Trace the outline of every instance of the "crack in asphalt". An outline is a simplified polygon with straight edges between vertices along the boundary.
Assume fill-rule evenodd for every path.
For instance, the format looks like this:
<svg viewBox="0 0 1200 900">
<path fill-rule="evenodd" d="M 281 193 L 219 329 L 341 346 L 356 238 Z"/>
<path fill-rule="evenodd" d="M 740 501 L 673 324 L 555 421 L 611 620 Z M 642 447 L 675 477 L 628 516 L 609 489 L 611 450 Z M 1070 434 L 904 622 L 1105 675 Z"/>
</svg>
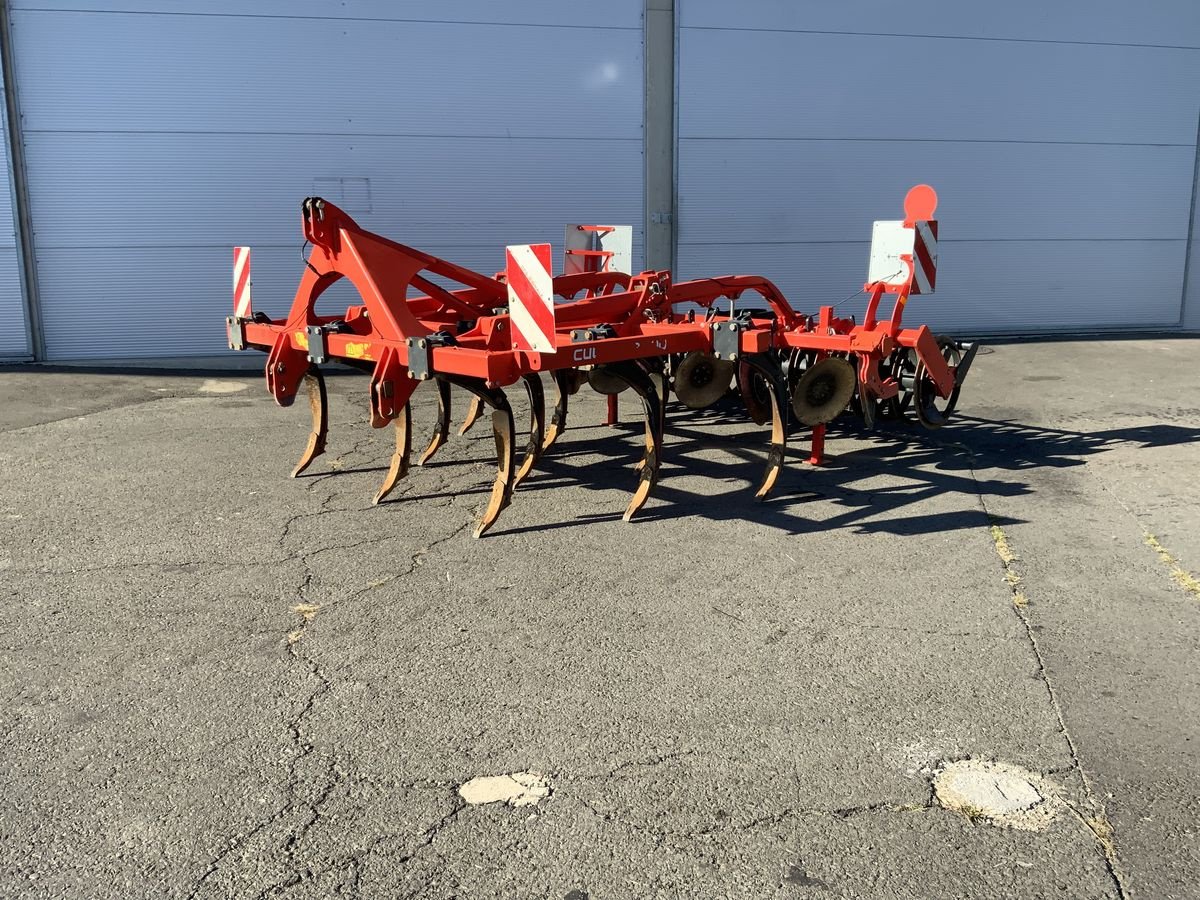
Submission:
<svg viewBox="0 0 1200 900">
<path fill-rule="evenodd" d="M 698 751 L 694 749 L 687 749 L 661 754 L 653 755 L 647 758 L 630 760 L 619 764 L 608 771 L 591 774 L 581 774 L 561 776 L 570 780 L 587 781 L 612 779 L 620 773 L 630 769 L 651 768 L 681 759 L 696 756 Z"/>
<path fill-rule="evenodd" d="M 569 803 L 576 803 L 601 820 L 650 837 L 655 841 L 655 846 L 660 847 L 669 838 L 691 838 L 706 837 L 729 832 L 741 832 L 781 824 L 788 821 L 832 818 L 842 820 L 857 816 L 881 812 L 906 813 L 927 811 L 934 808 L 931 788 L 930 797 L 921 803 L 887 800 L 831 809 L 816 807 L 786 807 L 778 812 L 741 822 L 719 821 L 702 827 L 682 830 L 660 829 L 624 818 L 612 812 L 597 808 L 592 802 L 576 796 L 559 798 Z"/>
<path fill-rule="evenodd" d="M 280 534 L 277 540 L 277 545 L 280 550 L 284 550 L 294 524 L 305 519 L 318 517 L 332 511 L 328 509 L 328 505 L 338 495 L 330 494 L 322 500 L 317 511 L 293 514 L 283 523 Z M 291 561 L 300 557 L 292 556 L 284 559 L 283 561 Z"/>
<path fill-rule="evenodd" d="M 223 861 L 262 832 L 298 809 L 307 809 L 308 817 L 299 828 L 292 831 L 284 847 L 290 867 L 294 869 L 296 844 L 319 818 L 319 809 L 340 780 L 332 764 L 326 769 L 330 777 L 315 800 L 305 803 L 298 798 L 304 781 L 298 771 L 301 762 L 314 752 L 313 745 L 303 740 L 302 723 L 312 711 L 318 699 L 332 689 L 332 681 L 317 662 L 301 648 L 299 639 L 292 640 L 290 634 L 284 645 L 290 657 L 303 663 L 311 676 L 319 682 L 304 700 L 299 710 L 285 722 L 291 744 L 296 752 L 288 762 L 286 792 L 289 798 L 282 807 L 242 836 L 234 840 L 215 857 L 199 878 L 188 895 L 189 900 L 198 896 L 200 890 L 217 871 Z M 285 889 L 300 881 L 299 874 L 294 871 L 284 882 L 273 885 L 260 894 L 260 899 L 278 888 Z M 309 570 L 298 589 L 299 597 L 303 598 L 312 574 Z M 301 624 L 300 633 L 308 626 L 306 621 Z"/>
<path fill-rule="evenodd" d="M 1069 803 L 1065 804 L 1094 836 L 1105 860 L 1106 869 L 1121 900 L 1128 900 L 1129 891 L 1119 865 L 1117 850 L 1106 815 L 1105 809 L 1082 765 L 1076 742 L 1067 725 L 1062 704 L 1047 670 L 1044 654 L 1027 611 L 1028 600 L 1023 589 L 1024 583 L 1017 565 L 1019 558 L 1012 550 L 997 517 L 989 510 L 977 473 L 977 459 L 971 448 L 959 442 L 950 442 L 941 445 L 965 453 L 971 478 L 976 487 L 976 498 L 991 534 L 996 554 L 1013 598 L 1012 608 L 1022 625 L 1036 663 L 1038 675 L 1044 686 L 1061 733 L 1067 746 L 1072 762 L 1072 768 L 1080 777 L 1087 802 L 1099 812 L 1094 816 L 1085 817 Z"/>
<path fill-rule="evenodd" d="M 289 875 L 259 892 L 257 900 L 278 896 L 311 875 L 311 869 L 297 866 L 296 852 L 303 839 L 320 819 L 322 807 L 345 777 L 332 763 L 326 768 L 324 781 L 313 800 L 303 800 L 300 795 L 307 780 L 298 772 L 302 762 L 313 754 L 315 747 L 303 739 L 303 724 L 321 698 L 333 689 L 333 680 L 303 643 L 304 633 L 313 620 L 314 605 L 306 603 L 312 582 L 317 573 L 311 560 L 324 553 L 386 542 L 396 538 L 389 536 L 316 549 L 288 556 L 275 562 L 300 561 L 304 571 L 295 591 L 298 603 L 294 608 L 301 617 L 300 627 L 286 635 L 284 646 L 290 658 L 303 664 L 316 684 L 304 699 L 301 707 L 286 723 L 291 744 L 296 751 L 288 763 L 286 791 L 289 799 L 280 809 L 222 850 L 202 873 L 187 897 L 194 898 L 230 855 L 264 831 L 298 810 L 303 810 L 304 818 L 288 835 L 283 847 Z M 412 552 L 407 569 L 372 583 L 352 593 L 316 607 L 323 610 L 336 603 L 357 599 L 385 585 L 411 575 L 434 549 L 458 536 L 471 527 L 473 520 L 468 517 L 458 528 Z M 277 543 L 281 550 L 286 550 L 287 541 L 296 522 L 338 512 L 328 507 L 339 494 L 333 491 L 323 498 L 317 511 L 293 515 L 284 522 Z M 433 843 L 438 833 L 457 817 L 466 804 L 457 803 L 454 809 L 426 829 L 418 846 L 397 860 L 402 865 Z M 344 858 L 335 868 L 348 868 L 352 895 L 359 895 L 364 857 L 373 852 L 374 846 L 362 854 Z M 310 491 L 324 478 L 318 478 L 306 487 Z M 342 456 L 359 451 L 362 442 Z"/>
<path fill-rule="evenodd" d="M 302 882 L 306 878 L 344 870 L 346 879 L 343 885 L 353 897 L 362 897 L 361 882 L 367 859 L 381 852 L 385 845 L 395 842 L 398 836 L 393 834 L 378 835 L 368 846 L 357 852 L 323 860 L 320 868 L 307 867 L 303 872 L 295 872 L 283 882 L 259 894 L 255 900 L 264 900 Z M 396 867 L 404 866 L 434 844 L 438 836 L 467 808 L 467 804 L 456 797 L 450 810 L 423 829 L 416 843 L 400 853 L 389 858 Z"/>
<path fill-rule="evenodd" d="M 303 881 L 306 876 L 312 874 L 310 867 L 298 868 L 296 858 L 297 848 L 321 817 L 322 808 L 333 792 L 343 780 L 332 761 L 326 770 L 326 781 L 315 798 L 302 804 L 294 803 L 287 807 L 288 812 L 303 807 L 306 817 L 288 836 L 283 847 L 290 873 L 282 880 L 265 888 L 256 895 L 256 900 L 265 900 L 269 897 L 278 896 Z M 303 758 L 311 753 L 312 749 L 310 745 L 294 762 L 293 767 Z M 292 781 L 295 791 L 299 791 L 302 781 L 293 774 Z"/>
<path fill-rule="evenodd" d="M 315 752 L 313 744 L 304 741 L 302 731 L 303 722 L 311 713 L 317 701 L 332 689 L 332 681 L 315 659 L 303 650 L 300 640 L 289 640 L 286 645 L 290 656 L 304 664 L 310 674 L 318 683 L 305 699 L 303 706 L 286 724 L 293 747 L 297 751 L 289 761 L 287 791 L 290 798 L 280 816 L 303 809 L 307 818 L 289 834 L 283 848 L 291 874 L 282 881 L 259 893 L 259 900 L 273 894 L 277 894 L 299 882 L 303 876 L 296 868 L 296 847 L 319 818 L 321 808 L 341 779 L 332 760 L 326 768 L 326 780 L 315 799 L 307 801 L 299 799 L 305 780 L 298 772 L 301 763 Z M 307 624 L 303 624 L 299 630 L 303 631 Z"/>
<path fill-rule="evenodd" d="M 201 890 L 208 881 L 218 870 L 223 862 L 236 851 L 247 844 L 261 833 L 281 819 L 287 810 L 286 805 L 270 817 L 264 820 L 242 835 L 237 835 L 217 854 L 197 880 L 187 895 L 187 900 L 195 900 Z"/>
<path fill-rule="evenodd" d="M 452 809 L 435 822 L 426 828 L 416 846 L 410 851 L 399 857 L 397 861 L 400 865 L 407 864 L 420 853 L 432 845 L 441 831 L 454 822 L 467 807 L 466 802 L 456 798 Z"/>
</svg>

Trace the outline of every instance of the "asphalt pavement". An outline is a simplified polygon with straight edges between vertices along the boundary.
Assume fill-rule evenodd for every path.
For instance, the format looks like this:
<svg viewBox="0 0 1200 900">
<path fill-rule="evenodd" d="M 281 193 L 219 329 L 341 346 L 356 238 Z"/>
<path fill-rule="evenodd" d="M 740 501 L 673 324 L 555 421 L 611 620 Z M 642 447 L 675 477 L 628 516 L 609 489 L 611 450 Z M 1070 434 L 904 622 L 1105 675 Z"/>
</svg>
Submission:
<svg viewBox="0 0 1200 900">
<path fill-rule="evenodd" d="M 308 434 L 306 410 L 276 408 L 254 374 L 0 368 L 0 896 L 28 898 L 914 898 L 1200 898 L 1200 399 L 1200 339 L 1004 343 L 977 357 L 953 423 L 935 432 L 898 424 L 864 432 L 848 420 L 831 430 L 826 465 L 811 468 L 800 433 L 773 498 L 754 503 L 768 436 L 730 404 L 697 413 L 670 408 L 662 479 L 640 517 L 622 523 L 640 452 L 636 409 L 622 397 L 622 425 L 607 428 L 599 395 L 576 396 L 567 432 L 485 537 L 470 537 L 494 476 L 492 437 L 482 422 L 407 477 L 386 504 L 370 504 L 391 456 L 390 433 L 368 428 L 364 376 L 331 377 L 331 446 L 304 477 L 287 478 Z M 418 449 L 433 430 L 433 390 L 414 400 Z"/>
</svg>

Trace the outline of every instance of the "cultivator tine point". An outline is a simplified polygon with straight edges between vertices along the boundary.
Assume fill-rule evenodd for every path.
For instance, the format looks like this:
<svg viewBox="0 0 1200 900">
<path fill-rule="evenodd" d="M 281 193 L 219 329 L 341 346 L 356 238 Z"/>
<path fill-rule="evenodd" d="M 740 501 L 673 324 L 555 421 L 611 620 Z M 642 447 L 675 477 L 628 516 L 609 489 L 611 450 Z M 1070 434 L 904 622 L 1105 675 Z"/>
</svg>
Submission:
<svg viewBox="0 0 1200 900">
<path fill-rule="evenodd" d="M 520 466 L 515 475 L 514 488 L 530 473 L 542 454 L 545 426 L 545 409 L 544 390 L 540 376 L 535 373 L 522 376 L 529 399 L 531 419 L 529 440 Z"/>
<path fill-rule="evenodd" d="M 642 398 L 645 424 L 645 448 L 643 457 L 636 468 L 639 473 L 639 483 L 622 518 L 627 522 L 644 506 L 657 480 L 662 447 L 663 413 L 659 389 L 647 372 L 635 363 L 611 364 L 610 371 L 631 387 Z"/>
<path fill-rule="evenodd" d="M 639 475 L 639 483 L 622 518 L 628 523 L 645 504 L 657 480 L 661 447 L 661 434 L 654 430 L 651 421 L 653 413 L 646 412 L 645 454 L 638 467 Z"/>
<path fill-rule="evenodd" d="M 418 465 L 422 466 L 433 457 L 436 453 L 447 441 L 449 432 L 451 413 L 451 395 L 450 384 L 439 377 L 435 381 L 438 393 L 438 416 L 435 432 L 429 444 L 418 460 Z"/>
<path fill-rule="evenodd" d="M 387 475 L 372 503 L 378 505 L 409 472 L 409 456 L 411 445 L 411 408 L 407 402 L 393 421 L 395 433 L 396 448 L 392 457 Z"/>
<path fill-rule="evenodd" d="M 510 505 L 514 481 L 514 445 L 515 427 L 511 410 L 505 400 L 503 407 L 495 410 L 492 416 L 493 430 L 496 446 L 498 471 L 489 502 L 473 534 L 476 539 L 482 536 L 495 522 L 503 510 Z"/>
<path fill-rule="evenodd" d="M 463 436 L 468 432 L 481 416 L 484 406 L 483 401 L 477 397 L 473 396 L 470 403 L 466 417 L 458 432 L 459 436 Z"/>
<path fill-rule="evenodd" d="M 312 419 L 312 428 L 306 448 L 290 476 L 295 478 L 307 469 L 316 458 L 325 452 L 328 427 L 328 409 L 326 388 L 323 376 L 314 364 L 303 378 L 307 388 Z"/>
<path fill-rule="evenodd" d="M 787 378 L 776 357 L 765 355 L 745 358 L 747 368 L 761 375 L 769 387 L 769 399 L 771 426 L 771 442 L 764 476 L 755 494 L 755 500 L 763 500 L 767 498 L 777 482 L 786 457 L 786 414 L 788 407 L 787 397 L 788 393 Z"/>
<path fill-rule="evenodd" d="M 483 380 L 458 376 L 446 376 L 446 380 L 470 392 L 483 403 L 493 408 L 492 421 L 497 457 L 497 474 L 488 504 L 473 533 L 474 538 L 480 538 L 495 522 L 503 510 L 510 505 L 515 479 L 515 426 L 511 407 L 504 392 L 499 389 L 488 388 Z"/>
<path fill-rule="evenodd" d="M 559 370 L 552 373 L 552 378 L 555 389 L 556 401 L 549 427 L 546 432 L 542 447 L 543 454 L 555 443 L 565 429 L 568 409 L 568 400 L 574 381 L 574 370 Z"/>
</svg>

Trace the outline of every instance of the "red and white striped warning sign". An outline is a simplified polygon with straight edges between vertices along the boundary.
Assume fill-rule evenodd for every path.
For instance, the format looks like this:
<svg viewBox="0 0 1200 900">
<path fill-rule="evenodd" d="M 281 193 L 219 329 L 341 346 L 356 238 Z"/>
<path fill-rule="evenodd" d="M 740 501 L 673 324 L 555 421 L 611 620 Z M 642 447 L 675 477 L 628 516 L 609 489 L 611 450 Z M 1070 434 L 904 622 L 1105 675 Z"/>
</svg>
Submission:
<svg viewBox="0 0 1200 900">
<path fill-rule="evenodd" d="M 555 352 L 555 311 L 553 297 L 551 244 L 506 246 L 506 272 L 510 320 L 513 327 L 513 338 L 516 348 L 540 352 Z"/>
<path fill-rule="evenodd" d="M 938 224 L 936 220 L 918 220 L 913 223 L 915 237 L 912 257 L 913 269 L 913 279 L 910 289 L 911 294 L 929 294 L 934 292 L 936 283 L 937 263 L 937 236 Z"/>
<path fill-rule="evenodd" d="M 867 291 L 880 284 L 893 292 L 906 291 L 911 294 L 929 294 L 934 292 L 936 284 L 938 223 L 934 216 L 938 202 L 936 191 L 928 185 L 919 184 L 909 190 L 904 201 L 905 220 L 899 221 L 875 221 L 873 229 L 867 284 Z"/>
<path fill-rule="evenodd" d="M 248 318 L 252 312 L 251 282 L 250 247 L 233 247 L 233 295 L 235 315 L 240 318 Z"/>
<path fill-rule="evenodd" d="M 910 294 L 932 294 L 936 286 L 938 222 L 931 219 L 910 222 L 898 221 L 876 221 L 874 225 L 867 283 L 868 287 L 881 283 L 894 292 L 907 288 Z"/>
</svg>

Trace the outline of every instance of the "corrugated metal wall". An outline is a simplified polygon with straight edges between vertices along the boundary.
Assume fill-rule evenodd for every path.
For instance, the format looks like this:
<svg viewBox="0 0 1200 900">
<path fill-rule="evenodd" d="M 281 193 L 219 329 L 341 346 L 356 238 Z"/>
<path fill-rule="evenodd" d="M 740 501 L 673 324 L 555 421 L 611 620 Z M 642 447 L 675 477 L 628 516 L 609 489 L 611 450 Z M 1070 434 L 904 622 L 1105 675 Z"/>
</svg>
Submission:
<svg viewBox="0 0 1200 900">
<path fill-rule="evenodd" d="M 14 0 L 10 5 L 45 338 L 51 360 L 220 353 L 228 301 L 229 246 L 254 245 L 256 304 L 276 314 L 286 307 L 299 275 L 298 200 L 312 193 L 327 195 L 375 230 L 487 272 L 500 268 L 504 242 L 560 240 L 562 223 L 587 220 L 635 223 L 635 265 L 642 265 L 642 1 L 582 5 L 556 2 L 325 0 L 123 0 L 119 12 L 101 0 Z M 862 285 L 871 220 L 894 217 L 906 187 L 927 180 L 942 193 L 940 292 L 913 309 L 938 326 L 963 332 L 1173 327 L 1179 323 L 1200 103 L 1200 5 L 1188 0 L 1131 5 L 1126 2 L 966 4 L 953 0 L 868 0 L 854 5 L 678 0 L 677 265 L 679 278 L 725 271 L 767 273 L 804 309 L 841 299 Z M 7 223 L 0 234 L 0 356 L 28 352 L 13 236 Z M 1200 284 L 1193 259 L 1187 324 L 1197 327 Z M 342 284 L 323 307 L 350 299 Z M 12 222 L 3 190 L 0 214 Z"/>
<path fill-rule="evenodd" d="M 636 265 L 641 265 L 642 175 L 642 2 L 631 0 L 590 5 L 528 0 L 512 3 L 361 0 L 273 2 L 126 0 L 115 13 L 102 1 L 16 0 L 12 16 L 46 341 L 50 359 L 207 354 L 224 349 L 223 319 L 230 306 L 230 246 L 253 245 L 256 308 L 285 312 L 300 275 L 299 201 L 314 192 L 329 197 L 374 231 L 488 273 L 502 268 L 504 243 L 550 241 L 560 248 L 564 223 L 583 221 L 634 223 Z"/>
<path fill-rule="evenodd" d="M 987 5 L 945 0 L 819 4 L 766 0 L 730 4 L 714 0 L 679 0 L 678 268 L 681 278 L 727 270 L 773 277 L 800 309 L 836 301 L 860 287 L 865 277 L 871 220 L 898 218 L 906 187 L 925 180 L 940 190 L 939 293 L 913 302 L 912 313 L 947 329 L 1004 332 L 1179 324 L 1200 105 L 1200 6 L 1193 0 L 1141 4 L 1113 1 L 1058 4 L 1029 0 Z M 863 303 L 851 299 L 840 313 L 859 312 Z"/>
<path fill-rule="evenodd" d="M 0 136 L 4 140 L 0 149 L 0 162 L 3 166 L 0 187 L 0 359 L 29 357 L 31 350 L 26 320 L 24 299 L 21 290 L 15 225 L 13 217 L 11 184 L 8 175 L 8 153 L 9 139 L 6 120 L 4 134 Z M 0 71 L 0 87 L 3 87 L 3 73 Z M 0 120 L 7 119 L 0 115 Z"/>
</svg>

